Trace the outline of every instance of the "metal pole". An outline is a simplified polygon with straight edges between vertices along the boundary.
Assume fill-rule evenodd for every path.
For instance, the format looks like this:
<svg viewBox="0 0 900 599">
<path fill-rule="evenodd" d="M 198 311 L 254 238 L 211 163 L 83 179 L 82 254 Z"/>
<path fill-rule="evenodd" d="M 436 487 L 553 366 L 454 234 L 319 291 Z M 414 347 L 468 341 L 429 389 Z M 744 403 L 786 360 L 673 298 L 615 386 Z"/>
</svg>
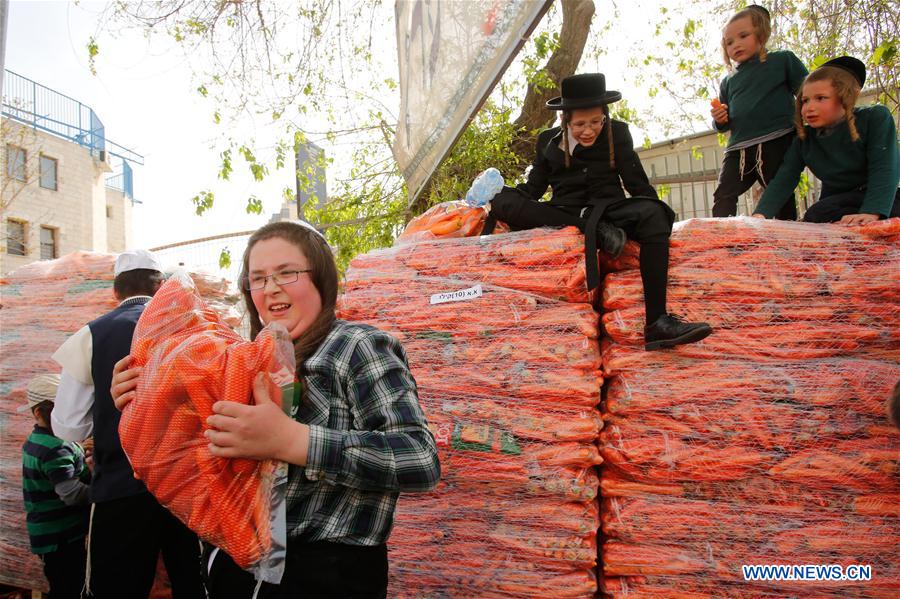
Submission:
<svg viewBox="0 0 900 599">
<path fill-rule="evenodd" d="M 6 71 L 5 70 L 5 50 L 7 35 L 8 9 L 9 5 L 8 0 L 0 0 L 0 97 L 2 97 Z"/>
</svg>

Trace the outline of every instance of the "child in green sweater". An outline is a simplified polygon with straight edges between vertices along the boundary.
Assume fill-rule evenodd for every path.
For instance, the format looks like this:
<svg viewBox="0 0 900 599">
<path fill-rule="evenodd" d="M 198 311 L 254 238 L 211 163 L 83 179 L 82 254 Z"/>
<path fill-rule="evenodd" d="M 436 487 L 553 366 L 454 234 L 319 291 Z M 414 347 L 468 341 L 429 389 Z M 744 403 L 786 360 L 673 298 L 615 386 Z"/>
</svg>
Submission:
<svg viewBox="0 0 900 599">
<path fill-rule="evenodd" d="M 86 463 L 84 450 L 76 444 L 64 441 L 55 436 L 50 423 L 60 376 L 55 374 L 40 374 L 30 381 L 27 388 L 27 403 L 19 408 L 18 412 L 31 411 L 35 421 L 34 428 L 23 445 L 23 493 L 27 526 L 32 552 L 40 556 L 50 588 L 49 598 L 54 599 L 79 599 L 85 580 L 86 559 L 85 538 L 87 534 L 90 508 L 88 494 L 91 476 Z"/>
<path fill-rule="evenodd" d="M 768 186 L 752 216 L 770 218 L 777 214 L 785 202 L 786 194 L 793 193 L 805 166 L 823 183 L 819 200 L 808 209 L 803 221 L 820 223 L 863 224 L 887 217 L 900 216 L 898 185 L 900 181 L 900 155 L 898 151 L 896 126 L 889 110 L 883 105 L 855 106 L 866 75 L 864 63 L 852 57 L 844 56 L 828 61 L 805 79 L 796 108 L 796 125 L 798 137 L 792 144 L 776 177 Z"/>
<path fill-rule="evenodd" d="M 713 217 L 735 216 L 739 196 L 747 191 L 757 181 L 764 187 L 773 179 L 794 137 L 794 97 L 807 73 L 806 68 L 794 54 L 788 51 L 767 52 L 766 47 L 771 31 L 768 11 L 759 5 L 751 5 L 732 16 L 723 31 L 722 46 L 725 63 L 730 69 L 734 60 L 736 68 L 722 80 L 718 99 L 714 100 L 711 112 L 717 131 L 731 131 L 714 196 Z M 795 220 L 797 215 L 794 203 L 785 201 L 777 218 Z"/>
</svg>

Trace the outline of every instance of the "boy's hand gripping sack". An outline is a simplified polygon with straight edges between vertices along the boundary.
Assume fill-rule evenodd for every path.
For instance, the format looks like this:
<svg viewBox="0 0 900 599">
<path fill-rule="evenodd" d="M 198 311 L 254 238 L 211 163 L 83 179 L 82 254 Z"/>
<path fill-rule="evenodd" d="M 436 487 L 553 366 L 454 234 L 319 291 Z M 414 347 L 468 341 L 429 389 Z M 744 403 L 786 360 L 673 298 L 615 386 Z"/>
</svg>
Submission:
<svg viewBox="0 0 900 599">
<path fill-rule="evenodd" d="M 267 374 L 270 397 L 287 410 L 291 405 L 295 362 L 292 343 L 286 330 L 278 323 L 264 328 L 253 342 L 247 341 L 221 322 L 216 313 L 205 306 L 192 281 L 180 273 L 167 280 L 144 311 L 136 327 L 131 348 L 132 366 L 143 367 L 135 399 L 124 408 L 119 428 L 122 445 L 136 474 L 159 501 L 202 539 L 227 552 L 238 565 L 253 572 L 260 581 L 279 582 L 282 573 L 286 539 L 284 493 L 287 465 L 273 460 L 229 459 L 212 456 L 204 432 L 215 401 L 232 401 L 246 405 L 254 403 L 252 392 L 254 378 L 259 371 Z"/>
</svg>

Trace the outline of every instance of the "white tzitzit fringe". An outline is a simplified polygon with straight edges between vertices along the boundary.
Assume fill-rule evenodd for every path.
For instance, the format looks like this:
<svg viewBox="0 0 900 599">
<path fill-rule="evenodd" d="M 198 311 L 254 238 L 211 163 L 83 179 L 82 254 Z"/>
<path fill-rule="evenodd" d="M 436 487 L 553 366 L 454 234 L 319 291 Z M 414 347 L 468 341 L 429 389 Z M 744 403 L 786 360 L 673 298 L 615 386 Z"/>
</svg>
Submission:
<svg viewBox="0 0 900 599">
<path fill-rule="evenodd" d="M 89 597 L 93 595 L 90 587 L 91 575 L 91 541 L 93 525 L 93 521 L 96 504 L 92 503 L 89 518 L 89 526 L 86 544 L 86 552 L 87 556 L 85 568 L 85 581 L 81 593 L 81 597 Z"/>
</svg>

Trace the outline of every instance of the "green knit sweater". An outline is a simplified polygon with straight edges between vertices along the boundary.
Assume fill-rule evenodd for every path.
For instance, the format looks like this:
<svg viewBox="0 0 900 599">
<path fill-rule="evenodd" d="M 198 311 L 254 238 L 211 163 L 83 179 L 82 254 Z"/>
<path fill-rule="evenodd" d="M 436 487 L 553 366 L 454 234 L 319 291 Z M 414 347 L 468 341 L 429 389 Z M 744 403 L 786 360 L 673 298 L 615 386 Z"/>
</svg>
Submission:
<svg viewBox="0 0 900 599">
<path fill-rule="evenodd" d="M 854 108 L 856 127 L 860 137 L 856 142 L 852 141 L 846 120 L 838 124 L 830 135 L 820 135 L 816 129 L 806 126 L 806 139 L 795 139 L 775 177 L 769 184 L 754 212 L 770 218 L 777 214 L 786 199 L 796 187 L 804 167 L 808 167 L 817 178 L 833 193 L 847 192 L 865 186 L 865 197 L 859 213 L 889 215 L 900 180 L 900 152 L 898 152 L 897 131 L 891 113 L 884 105 L 872 105 Z"/>
<path fill-rule="evenodd" d="M 718 131 L 732 131 L 728 143 L 729 148 L 740 142 L 754 139 L 774 132 L 792 127 L 794 122 L 795 96 L 808 71 L 796 56 L 790 51 L 773 51 L 768 53 L 766 61 L 761 63 L 757 56 L 739 64 L 736 69 L 722 80 L 720 87 L 719 100 L 728 106 L 729 121 L 722 125 L 715 123 Z"/>
</svg>

